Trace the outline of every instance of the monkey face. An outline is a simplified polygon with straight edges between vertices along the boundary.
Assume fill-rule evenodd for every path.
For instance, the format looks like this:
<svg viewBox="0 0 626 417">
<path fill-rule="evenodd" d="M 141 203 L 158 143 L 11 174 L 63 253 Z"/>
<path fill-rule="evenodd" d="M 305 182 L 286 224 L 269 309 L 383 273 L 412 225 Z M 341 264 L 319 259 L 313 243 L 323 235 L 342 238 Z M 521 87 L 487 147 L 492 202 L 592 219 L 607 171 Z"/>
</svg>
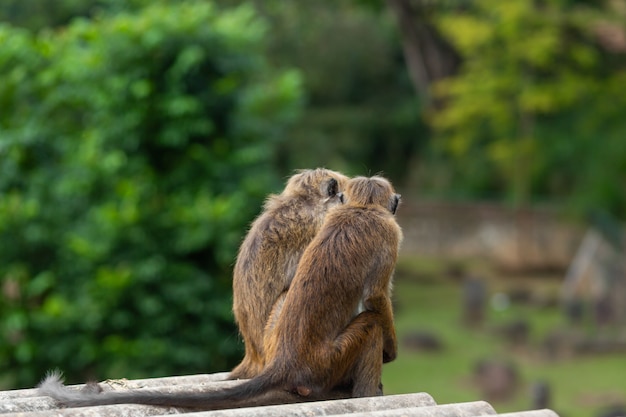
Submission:
<svg viewBox="0 0 626 417">
<path fill-rule="evenodd" d="M 399 194 L 394 194 L 391 200 L 390 201 L 390 209 L 391 213 L 395 215 L 398 207 L 400 203 L 401 199 L 401 195 Z"/>
<path fill-rule="evenodd" d="M 322 185 L 323 187 L 325 182 L 325 188 L 324 193 L 325 193 L 327 197 L 333 197 L 337 195 L 340 191 L 339 190 L 339 184 L 337 180 L 333 177 L 331 176 L 330 178 L 324 181 L 323 181 Z"/>
<path fill-rule="evenodd" d="M 399 205 L 401 198 L 400 194 L 395 193 L 394 189 L 390 182 L 384 178 L 379 176 L 374 176 L 370 178 L 364 177 L 356 177 L 348 181 L 345 192 L 345 199 L 347 204 L 360 205 L 378 205 L 383 207 L 395 214 Z"/>
<path fill-rule="evenodd" d="M 342 176 L 338 178 L 331 176 L 326 179 L 322 182 L 322 195 L 327 208 L 343 204 L 344 202 L 344 196 L 342 190 L 345 185 L 347 178 Z"/>
</svg>

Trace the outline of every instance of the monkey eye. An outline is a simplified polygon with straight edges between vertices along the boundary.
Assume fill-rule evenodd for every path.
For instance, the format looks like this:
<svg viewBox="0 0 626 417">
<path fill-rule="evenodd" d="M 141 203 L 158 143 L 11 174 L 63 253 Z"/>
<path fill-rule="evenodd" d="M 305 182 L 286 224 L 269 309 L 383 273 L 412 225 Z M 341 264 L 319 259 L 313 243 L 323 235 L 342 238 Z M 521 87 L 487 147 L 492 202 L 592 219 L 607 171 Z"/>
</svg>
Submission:
<svg viewBox="0 0 626 417">
<path fill-rule="evenodd" d="M 338 191 L 338 183 L 336 179 L 332 178 L 328 181 L 327 190 L 327 195 L 330 197 L 337 195 Z"/>
</svg>

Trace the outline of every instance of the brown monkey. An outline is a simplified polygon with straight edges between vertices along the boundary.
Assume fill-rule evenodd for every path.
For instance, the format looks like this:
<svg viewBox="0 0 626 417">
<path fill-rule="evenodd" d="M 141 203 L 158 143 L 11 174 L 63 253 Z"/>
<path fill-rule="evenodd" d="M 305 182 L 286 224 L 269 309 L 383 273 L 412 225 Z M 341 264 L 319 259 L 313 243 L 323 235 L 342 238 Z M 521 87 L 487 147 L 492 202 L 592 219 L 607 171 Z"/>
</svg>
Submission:
<svg viewBox="0 0 626 417">
<path fill-rule="evenodd" d="M 41 392 L 71 406 L 125 403 L 135 403 L 213 409 L 260 405 L 259 397 L 270 403 L 272 391 L 278 397 L 286 391 L 313 400 L 340 386 L 349 385 L 353 396 L 376 395 L 379 391 L 382 362 L 395 359 L 397 347 L 390 298 L 391 280 L 402 235 L 394 216 L 399 200 L 390 183 L 381 177 L 359 178 L 349 180 L 345 192 L 345 204 L 330 208 L 320 231 L 303 253 L 289 290 L 274 309 L 265 342 L 266 366 L 257 376 L 235 387 L 208 393 L 107 392 L 99 394 L 78 392 L 65 388 L 57 375 L 48 376 L 40 386 Z"/>
<path fill-rule="evenodd" d="M 245 355 L 242 361 L 229 375 L 229 379 L 248 379 L 258 374 L 265 366 L 265 356 L 263 352 L 263 333 L 270 313 L 279 296 L 288 289 L 303 251 L 320 229 L 328 208 L 340 203 L 340 194 L 348 178 L 340 173 L 325 169 L 301 170 L 289 179 L 283 192 L 278 195 L 270 195 L 265 203 L 263 212 L 253 223 L 239 250 L 233 276 L 233 310 L 245 347 Z"/>
</svg>

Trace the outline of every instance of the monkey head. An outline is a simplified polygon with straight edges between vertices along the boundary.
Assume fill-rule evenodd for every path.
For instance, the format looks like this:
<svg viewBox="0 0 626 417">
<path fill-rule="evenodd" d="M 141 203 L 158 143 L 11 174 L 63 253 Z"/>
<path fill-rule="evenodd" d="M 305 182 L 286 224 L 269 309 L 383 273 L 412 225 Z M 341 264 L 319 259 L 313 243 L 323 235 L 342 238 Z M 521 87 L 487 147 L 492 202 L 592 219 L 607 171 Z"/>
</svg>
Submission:
<svg viewBox="0 0 626 417">
<path fill-rule="evenodd" d="M 374 176 L 369 178 L 365 177 L 356 177 L 348 181 L 345 187 L 344 196 L 347 204 L 354 205 L 378 205 L 387 208 L 392 214 L 396 213 L 400 200 L 401 196 L 395 192 L 394 188 L 388 180 L 379 176 Z"/>
<path fill-rule="evenodd" d="M 335 205 L 343 202 L 342 192 L 349 179 L 343 174 L 330 170 L 322 168 L 301 170 L 290 178 L 282 194 L 286 196 L 294 197 L 298 197 L 315 201 L 323 201 L 330 205 Z"/>
</svg>

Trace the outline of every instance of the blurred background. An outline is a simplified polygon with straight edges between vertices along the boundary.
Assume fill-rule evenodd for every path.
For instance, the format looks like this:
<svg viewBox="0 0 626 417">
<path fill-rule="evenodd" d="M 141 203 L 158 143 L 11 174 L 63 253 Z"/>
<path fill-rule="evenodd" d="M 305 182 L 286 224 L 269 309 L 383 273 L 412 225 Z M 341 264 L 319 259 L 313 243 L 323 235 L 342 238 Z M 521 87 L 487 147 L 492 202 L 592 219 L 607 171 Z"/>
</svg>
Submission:
<svg viewBox="0 0 626 417">
<path fill-rule="evenodd" d="M 397 216 L 406 236 L 397 270 L 394 299 L 400 347 L 398 360 L 384 367 L 385 393 L 428 391 L 440 403 L 485 399 L 501 411 L 550 407 L 565 417 L 626 415 L 626 284 L 623 223 L 626 205 L 626 0 L 344 0 L 339 2 L 259 0 L 0 0 L 0 390 L 34 386 L 49 368 L 63 369 L 70 384 L 91 379 L 130 378 L 212 372 L 231 369 L 243 354 L 231 311 L 231 273 L 238 245 L 269 192 L 279 192 L 294 169 L 322 166 L 352 175 L 383 174 L 392 180 L 405 200 Z"/>
</svg>

